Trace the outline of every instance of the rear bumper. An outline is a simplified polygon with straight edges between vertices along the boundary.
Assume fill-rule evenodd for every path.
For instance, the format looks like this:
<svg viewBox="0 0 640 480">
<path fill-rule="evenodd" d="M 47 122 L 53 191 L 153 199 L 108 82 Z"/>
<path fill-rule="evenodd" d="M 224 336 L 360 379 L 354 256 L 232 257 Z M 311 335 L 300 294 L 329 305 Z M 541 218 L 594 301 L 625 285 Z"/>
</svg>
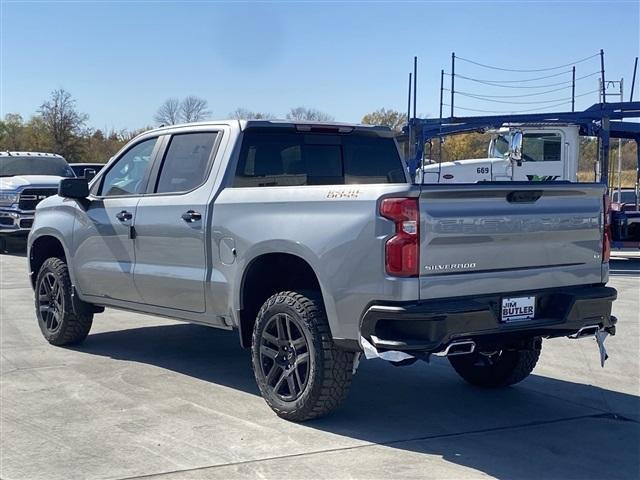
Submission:
<svg viewBox="0 0 640 480">
<path fill-rule="evenodd" d="M 522 292 L 512 292 L 495 295 L 401 303 L 372 304 L 361 319 L 361 335 L 379 350 L 439 352 L 454 340 L 473 340 L 480 349 L 492 349 L 515 344 L 533 337 L 557 337 L 573 335 L 584 327 L 596 325 L 613 333 L 616 320 L 611 314 L 612 303 L 617 297 L 616 289 L 604 286 L 585 286 Z M 502 297 L 531 296 L 536 295 L 536 318 L 532 320 L 504 323 L 500 321 L 500 307 Z"/>
</svg>

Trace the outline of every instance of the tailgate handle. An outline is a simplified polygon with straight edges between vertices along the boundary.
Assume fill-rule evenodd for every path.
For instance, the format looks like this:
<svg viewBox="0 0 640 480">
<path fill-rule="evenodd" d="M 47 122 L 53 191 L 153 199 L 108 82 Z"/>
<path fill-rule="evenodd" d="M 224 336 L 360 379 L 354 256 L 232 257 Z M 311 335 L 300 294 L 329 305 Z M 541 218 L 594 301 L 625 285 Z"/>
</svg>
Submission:
<svg viewBox="0 0 640 480">
<path fill-rule="evenodd" d="M 531 190 L 529 191 L 513 191 L 508 194 L 506 198 L 509 203 L 534 203 L 543 195 L 543 191 L 539 190 Z"/>
</svg>

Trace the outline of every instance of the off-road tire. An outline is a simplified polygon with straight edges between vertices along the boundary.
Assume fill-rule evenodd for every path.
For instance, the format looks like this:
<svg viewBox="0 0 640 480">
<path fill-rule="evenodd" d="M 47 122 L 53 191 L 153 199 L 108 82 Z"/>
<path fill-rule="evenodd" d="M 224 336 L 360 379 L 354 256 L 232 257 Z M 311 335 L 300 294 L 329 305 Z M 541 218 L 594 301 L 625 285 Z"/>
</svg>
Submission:
<svg viewBox="0 0 640 480">
<path fill-rule="evenodd" d="M 338 349 L 332 339 L 329 326 L 320 295 L 314 292 L 304 291 L 299 292 L 285 291 L 273 295 L 262 306 L 257 316 L 253 331 L 252 342 L 252 363 L 255 377 L 263 398 L 277 415 L 287 420 L 300 422 L 324 416 L 337 408 L 346 397 L 351 383 L 354 357 L 354 353 Z M 309 369 L 305 386 L 301 390 L 299 397 L 290 401 L 286 401 L 279 397 L 268 384 L 263 363 L 266 357 L 260 355 L 260 349 L 266 335 L 265 330 L 273 319 L 282 314 L 288 315 L 294 319 L 306 339 L 308 347 Z"/>
<path fill-rule="evenodd" d="M 37 276 L 35 286 L 35 305 L 38 324 L 45 339 L 51 344 L 58 346 L 77 344 L 83 341 L 87 336 L 92 326 L 93 314 L 79 314 L 74 311 L 71 295 L 72 289 L 67 264 L 60 258 L 53 257 L 46 260 L 42 265 Z M 57 312 L 59 318 L 56 328 L 51 329 L 47 327 L 47 322 L 45 318 L 46 313 L 41 310 L 42 304 L 40 298 L 40 294 L 45 278 L 50 279 L 51 275 L 57 280 L 60 290 L 60 307 Z"/>
<path fill-rule="evenodd" d="M 471 354 L 459 355 L 448 357 L 451 364 L 457 373 L 465 380 L 472 385 L 489 388 L 504 387 L 518 383 L 528 377 L 535 367 L 539 358 L 541 350 L 533 348 L 526 350 L 502 350 L 492 364 L 484 362 L 488 359 L 483 359 L 481 353 L 477 352 Z"/>
</svg>

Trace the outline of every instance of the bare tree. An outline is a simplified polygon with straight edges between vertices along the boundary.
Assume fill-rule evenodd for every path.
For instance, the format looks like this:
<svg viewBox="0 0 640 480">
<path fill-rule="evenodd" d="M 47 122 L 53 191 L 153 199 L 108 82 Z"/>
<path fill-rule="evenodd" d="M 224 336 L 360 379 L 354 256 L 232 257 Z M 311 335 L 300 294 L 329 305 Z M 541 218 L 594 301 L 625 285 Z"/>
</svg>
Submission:
<svg viewBox="0 0 640 480">
<path fill-rule="evenodd" d="M 180 102 L 178 98 L 169 98 L 161 105 L 154 116 L 154 120 L 159 124 L 169 125 L 173 125 L 179 123 L 180 119 Z"/>
<path fill-rule="evenodd" d="M 208 108 L 208 104 L 207 100 L 196 96 L 190 95 L 183 100 L 180 106 L 180 111 L 181 119 L 185 122 L 196 122 L 204 120 L 212 113 Z"/>
<path fill-rule="evenodd" d="M 292 108 L 286 116 L 287 120 L 303 120 L 325 122 L 329 122 L 334 120 L 334 117 L 328 114 L 314 108 L 296 107 L 297 108 Z"/>
<path fill-rule="evenodd" d="M 79 158 L 81 149 L 79 137 L 83 134 L 83 130 L 88 119 L 88 115 L 77 111 L 76 107 L 76 103 L 71 94 L 63 89 L 59 89 L 52 92 L 48 101 L 44 102 L 39 109 L 39 113 L 44 123 L 44 125 L 52 139 L 55 152 L 61 154 L 69 161 L 73 161 Z"/>
<path fill-rule="evenodd" d="M 276 117 L 270 113 L 260 112 L 256 112 L 240 107 L 235 110 L 234 112 L 230 113 L 230 117 L 240 120 L 253 119 L 272 119 Z"/>
</svg>

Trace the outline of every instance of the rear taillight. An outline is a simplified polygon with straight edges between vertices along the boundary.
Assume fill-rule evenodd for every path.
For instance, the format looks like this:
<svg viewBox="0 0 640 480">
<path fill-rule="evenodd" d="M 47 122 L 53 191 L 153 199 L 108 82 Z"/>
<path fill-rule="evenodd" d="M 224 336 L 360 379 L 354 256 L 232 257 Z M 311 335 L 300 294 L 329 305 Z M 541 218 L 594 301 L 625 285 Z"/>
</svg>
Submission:
<svg viewBox="0 0 640 480">
<path fill-rule="evenodd" d="M 609 262 L 611 250 L 611 203 L 609 195 L 605 194 L 603 198 L 603 230 L 602 253 L 602 262 L 604 263 Z"/>
<path fill-rule="evenodd" d="M 418 276 L 419 272 L 419 210 L 417 198 L 387 198 L 381 201 L 380 210 L 380 215 L 395 222 L 395 234 L 385 243 L 385 260 L 386 272 L 390 275 L 404 277 Z"/>
</svg>

